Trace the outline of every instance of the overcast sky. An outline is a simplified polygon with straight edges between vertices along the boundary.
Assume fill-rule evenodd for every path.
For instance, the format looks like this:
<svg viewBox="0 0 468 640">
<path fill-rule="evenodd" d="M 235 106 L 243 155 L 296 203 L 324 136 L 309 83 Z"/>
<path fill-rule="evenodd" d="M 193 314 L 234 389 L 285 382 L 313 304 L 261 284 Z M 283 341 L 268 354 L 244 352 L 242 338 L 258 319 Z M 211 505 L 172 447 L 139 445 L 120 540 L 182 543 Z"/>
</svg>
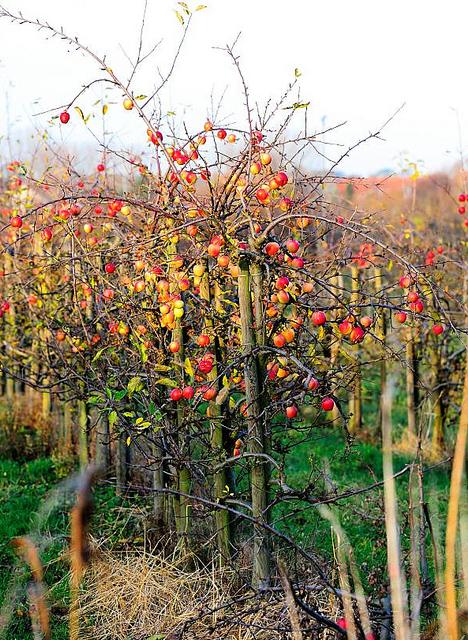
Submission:
<svg viewBox="0 0 468 640">
<path fill-rule="evenodd" d="M 241 32 L 238 51 L 251 96 L 261 104 L 270 96 L 276 98 L 294 77 L 294 68 L 301 70 L 301 100 L 310 101 L 309 114 L 311 125 L 319 128 L 324 118 L 327 126 L 346 120 L 348 125 L 328 138 L 348 145 L 375 130 L 404 102 L 406 106 L 383 132 L 384 141 L 372 141 L 355 151 L 340 168 L 349 173 L 368 175 L 385 168 L 397 169 L 407 161 L 420 163 L 424 171 L 448 167 L 459 159 L 458 116 L 462 135 L 468 140 L 468 86 L 465 74 L 468 20 L 468 0 L 393 0 L 389 3 L 375 0 L 203 0 L 208 8 L 195 14 L 185 46 L 172 79 L 161 96 L 164 112 L 173 111 L 197 129 L 210 113 L 212 96 L 217 101 L 226 91 L 219 117 L 220 122 L 246 126 L 239 95 L 239 80 L 227 55 L 215 48 L 231 42 Z M 23 138 L 26 132 L 47 127 L 47 116 L 32 116 L 35 112 L 67 104 L 82 86 L 100 74 L 94 63 L 59 40 L 47 40 L 45 34 L 31 27 L 12 24 L 0 19 L 0 133 Z M 107 54 L 108 65 L 126 78 L 129 66 L 122 49 L 132 58 L 137 47 L 143 0 L 81 0 L 77 3 L 63 0 L 2 0 L 7 8 L 60 26 L 100 54 Z M 148 93 L 157 78 L 157 65 L 164 71 L 172 58 L 182 29 L 174 13 L 178 3 L 169 0 L 150 0 L 145 39 L 147 47 L 160 39 L 164 40 L 133 86 L 136 93 Z M 113 147 L 146 138 L 135 112 L 123 113 L 119 94 L 108 94 L 104 100 L 120 104 L 110 106 L 106 119 Z M 52 129 L 57 138 L 74 145 L 79 141 L 98 146 L 77 117 L 65 128 L 55 124 Z M 104 95 L 100 84 L 76 102 L 86 114 L 99 112 L 92 104 Z M 91 127 L 98 135 L 101 130 L 100 117 L 91 120 Z M 326 150 L 333 157 L 340 154 L 339 148 Z"/>
</svg>

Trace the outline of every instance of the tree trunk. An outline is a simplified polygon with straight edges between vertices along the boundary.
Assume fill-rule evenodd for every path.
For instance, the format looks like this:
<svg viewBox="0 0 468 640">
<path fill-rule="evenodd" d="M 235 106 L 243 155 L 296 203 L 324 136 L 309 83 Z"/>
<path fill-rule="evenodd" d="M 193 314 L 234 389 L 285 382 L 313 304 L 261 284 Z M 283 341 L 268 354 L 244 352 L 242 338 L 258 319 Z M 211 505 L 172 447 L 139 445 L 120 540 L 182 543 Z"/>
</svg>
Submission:
<svg viewBox="0 0 468 640">
<path fill-rule="evenodd" d="M 444 448 L 444 414 L 442 404 L 440 384 L 440 355 L 439 346 L 436 342 L 436 336 L 429 336 L 430 341 L 429 350 L 431 373 L 431 383 L 432 387 L 431 394 L 431 401 L 433 416 L 433 424 L 431 450 L 432 458 L 439 458 Z"/>
<path fill-rule="evenodd" d="M 332 277 L 330 286 L 331 296 L 331 304 L 337 307 L 332 313 L 333 320 L 337 322 L 340 318 L 341 311 L 339 302 L 343 292 L 343 277 L 341 273 L 338 273 Z M 332 369 L 336 369 L 338 367 L 340 351 L 342 347 L 342 335 L 338 332 L 334 336 L 334 340 L 331 345 L 330 352 L 330 364 Z M 335 426 L 340 423 L 341 415 L 337 404 L 335 402 L 332 412 L 332 420 Z M 341 377 L 338 373 L 337 380 Z"/>
<path fill-rule="evenodd" d="M 10 348 L 10 344 L 15 341 L 16 329 L 15 307 L 12 305 L 5 317 L 5 340 L 6 344 L 5 349 L 5 360 L 6 364 L 5 371 L 6 382 L 5 385 L 5 393 L 8 405 L 11 409 L 13 406 L 15 395 L 15 390 L 14 377 L 12 374 L 14 371 L 13 360 Z M 10 276 L 13 270 L 13 263 L 11 255 L 6 251 L 4 255 L 5 275 Z"/>
<path fill-rule="evenodd" d="M 380 380 L 380 385 L 381 391 L 386 388 L 387 372 L 387 364 L 385 348 L 386 339 L 387 319 L 385 309 L 382 307 L 378 312 L 377 319 L 375 325 L 375 331 L 376 337 L 380 340 L 381 344 Z M 382 298 L 383 292 L 383 276 L 381 267 L 375 267 L 375 288 L 376 294 Z M 381 433 L 382 419 L 382 409 L 381 404 L 382 398 L 382 394 L 380 394 L 379 413 L 379 430 Z"/>
<path fill-rule="evenodd" d="M 88 414 L 86 402 L 81 399 L 78 403 L 78 417 L 79 435 L 78 440 L 80 469 L 85 469 L 89 462 L 88 441 Z"/>
<path fill-rule="evenodd" d="M 352 385 L 352 389 L 350 399 L 350 414 L 349 431 L 352 433 L 358 433 L 362 427 L 362 380 L 359 354 L 360 350 L 359 344 L 354 344 L 351 348 L 353 356 L 353 363 L 352 374 L 353 378 Z M 358 267 L 353 265 L 351 269 L 352 290 L 351 295 L 351 307 L 356 309 L 356 313 L 359 314 L 360 288 L 360 272 Z"/>
<path fill-rule="evenodd" d="M 190 494 L 192 485 L 190 467 L 191 454 L 189 426 L 184 423 L 184 403 L 178 402 L 176 410 L 176 425 L 177 431 L 176 438 L 179 449 L 178 456 L 177 485 L 176 489 L 183 495 L 175 496 L 173 500 L 176 529 L 179 539 L 179 547 L 186 552 L 190 549 L 189 541 L 191 525 L 191 502 L 186 496 Z M 179 343 L 180 347 L 179 351 L 173 355 L 173 360 L 180 387 L 184 386 L 185 371 L 184 366 L 184 333 L 181 318 L 176 318 L 174 328 L 172 332 L 172 341 Z M 176 245 L 171 245 L 168 257 L 170 261 L 176 252 Z"/>
<path fill-rule="evenodd" d="M 416 438 L 417 434 L 417 417 L 418 395 L 418 364 L 416 354 L 415 335 L 414 328 L 409 327 L 407 332 L 406 353 L 406 384 L 407 406 L 407 428 L 410 438 Z"/>
<path fill-rule="evenodd" d="M 121 496 L 125 495 L 128 482 L 128 473 L 129 451 L 127 444 L 127 435 L 125 431 L 123 431 L 118 434 L 116 445 L 115 468 L 116 474 L 116 495 Z"/>
<path fill-rule="evenodd" d="M 63 424 L 62 443 L 61 450 L 64 455 L 71 455 L 73 452 L 73 405 L 71 401 L 65 400 L 63 404 Z"/>
<path fill-rule="evenodd" d="M 153 463 L 152 470 L 153 506 L 153 517 L 154 523 L 159 534 L 165 530 L 167 522 L 166 521 L 167 517 L 166 496 L 162 493 L 165 486 L 164 477 L 163 450 L 159 434 L 155 434 L 155 440 L 152 444 Z"/>
<path fill-rule="evenodd" d="M 225 418 L 223 414 L 222 407 L 215 403 L 211 403 L 209 409 L 211 436 L 211 446 L 216 456 L 217 462 L 222 464 L 226 457 L 225 443 L 226 439 Z M 217 543 L 221 564 L 227 564 L 232 553 L 231 530 L 231 520 L 229 512 L 225 510 L 216 510 L 215 517 Z M 218 371 L 218 361 L 220 348 L 218 339 L 213 333 L 213 321 L 207 312 L 205 316 L 205 328 L 207 333 L 214 341 L 215 360 L 213 368 L 206 378 L 219 392 Z M 222 504 L 226 495 L 227 480 L 226 467 L 222 466 L 214 473 L 214 492 L 216 502 Z M 200 284 L 200 295 L 210 306 L 212 302 L 208 270 L 206 270 Z M 229 488 L 228 494 L 233 489 Z"/>
<path fill-rule="evenodd" d="M 264 454 L 264 431 L 259 400 L 260 394 L 260 384 L 258 372 L 258 363 L 252 352 L 255 345 L 255 336 L 253 328 L 253 321 L 249 267 L 248 261 L 244 257 L 240 262 L 240 272 L 238 278 L 238 289 L 241 325 L 241 340 L 244 359 L 244 373 L 246 400 L 246 416 L 248 428 L 248 442 L 250 452 L 254 454 Z M 253 568 L 252 583 L 253 587 L 257 589 L 267 588 L 270 580 L 270 563 L 268 538 L 266 530 L 261 525 L 266 523 L 266 513 L 268 498 L 268 485 L 265 461 L 261 456 L 254 456 L 252 460 L 251 477 L 252 514 L 258 524 L 254 526 Z"/>
<path fill-rule="evenodd" d="M 103 414 L 96 415 L 96 424 L 95 459 L 97 465 L 102 468 L 105 473 L 108 469 L 110 464 L 110 450 L 109 446 L 110 442 L 110 437 L 109 424 L 107 416 Z"/>
</svg>

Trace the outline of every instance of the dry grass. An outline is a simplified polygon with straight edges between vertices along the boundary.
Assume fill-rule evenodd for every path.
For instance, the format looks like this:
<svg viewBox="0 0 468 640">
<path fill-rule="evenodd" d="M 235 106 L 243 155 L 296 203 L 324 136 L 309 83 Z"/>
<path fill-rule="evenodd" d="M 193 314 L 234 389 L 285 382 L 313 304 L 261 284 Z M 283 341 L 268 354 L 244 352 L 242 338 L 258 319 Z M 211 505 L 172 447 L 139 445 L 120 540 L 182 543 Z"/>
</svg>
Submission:
<svg viewBox="0 0 468 640">
<path fill-rule="evenodd" d="M 163 640 L 190 639 L 271 640 L 291 638 L 289 611 L 282 591 L 259 598 L 243 587 L 238 573 L 231 569 L 217 570 L 202 567 L 188 573 L 179 565 L 159 555 L 138 551 L 118 554 L 101 549 L 85 575 L 81 607 L 82 627 L 80 639 L 87 640 Z M 329 593 L 324 592 L 313 595 L 315 605 L 326 615 L 331 617 Z M 318 629 L 311 638 L 326 638 Z M 310 619 L 302 625 L 310 629 Z"/>
<path fill-rule="evenodd" d="M 54 440 L 53 432 L 56 427 L 55 419 L 52 417 L 46 420 L 42 417 L 42 401 L 39 394 L 31 394 L 26 401 L 16 401 L 11 405 L 1 404 L 0 409 L 0 420 L 2 427 L 0 434 L 0 452 L 3 456 L 15 459 L 32 459 L 50 454 Z"/>
</svg>

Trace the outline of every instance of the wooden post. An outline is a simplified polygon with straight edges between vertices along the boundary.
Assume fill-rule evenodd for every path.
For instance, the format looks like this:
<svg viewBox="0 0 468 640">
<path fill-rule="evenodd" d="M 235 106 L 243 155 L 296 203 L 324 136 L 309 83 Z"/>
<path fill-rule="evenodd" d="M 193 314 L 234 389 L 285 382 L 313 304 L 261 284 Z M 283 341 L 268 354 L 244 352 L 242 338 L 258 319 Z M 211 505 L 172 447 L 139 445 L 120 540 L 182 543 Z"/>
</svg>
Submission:
<svg viewBox="0 0 468 640">
<path fill-rule="evenodd" d="M 211 446 L 216 456 L 217 461 L 222 464 L 226 457 L 225 443 L 226 439 L 223 411 L 221 406 L 215 403 L 210 403 L 209 412 L 211 431 Z M 230 513 L 225 510 L 216 510 L 215 519 L 217 542 L 218 549 L 222 566 L 227 564 L 232 552 Z M 207 376 L 210 383 L 219 391 L 218 373 L 219 341 L 213 333 L 213 324 L 212 319 L 207 312 L 205 318 L 205 329 L 207 333 L 214 341 L 215 358 L 211 372 Z M 214 492 L 216 502 L 222 503 L 226 495 L 227 480 L 226 467 L 222 466 L 214 473 Z M 208 270 L 206 269 L 200 283 L 200 296 L 210 306 L 212 302 Z"/>
<path fill-rule="evenodd" d="M 105 471 L 109 468 L 110 462 L 110 437 L 109 424 L 107 416 L 103 414 L 99 414 L 99 416 L 95 410 L 94 415 L 96 419 L 96 427 L 95 456 L 96 464 Z"/>
<path fill-rule="evenodd" d="M 89 462 L 88 441 L 88 414 L 86 402 L 83 400 L 78 400 L 78 415 L 79 435 L 78 440 L 79 456 L 80 468 L 83 469 L 87 466 Z"/>
<path fill-rule="evenodd" d="M 353 384 L 350 399 L 350 415 L 349 432 L 356 433 L 360 431 L 362 427 L 362 383 L 360 362 L 359 353 L 360 349 L 359 344 L 354 344 L 351 348 L 353 355 Z M 360 297 L 360 272 L 358 266 L 354 265 L 351 268 L 351 309 L 358 308 Z"/>
<path fill-rule="evenodd" d="M 387 319 L 386 310 L 382 307 L 377 312 L 377 317 L 375 325 L 375 332 L 376 336 L 381 342 L 380 380 L 380 390 L 381 388 L 379 407 L 379 430 L 381 430 L 382 420 L 382 409 L 381 405 L 382 399 L 382 390 L 386 388 L 387 370 L 387 362 L 385 350 L 386 337 Z M 381 267 L 375 267 L 375 292 L 382 300 L 383 284 L 383 275 Z"/>
<path fill-rule="evenodd" d="M 416 351 L 416 333 L 414 327 L 409 326 L 407 329 L 406 338 L 406 386 L 407 408 L 407 429 L 410 438 L 416 438 L 417 432 L 417 418 L 418 396 L 418 361 Z"/>
<path fill-rule="evenodd" d="M 239 266 L 238 287 L 239 304 L 241 324 L 241 341 L 244 359 L 244 375 L 246 399 L 246 416 L 248 428 L 248 441 L 250 454 L 264 453 L 264 438 L 263 421 L 260 415 L 261 411 L 259 400 L 260 390 L 257 361 L 252 352 L 255 345 L 255 334 L 253 328 L 253 320 L 249 266 L 247 258 L 241 258 Z M 253 571 L 252 580 L 253 588 L 259 589 L 266 588 L 270 580 L 270 562 L 268 536 L 262 524 L 266 522 L 266 513 L 268 498 L 268 486 L 265 460 L 260 457 L 252 457 L 251 478 L 252 513 L 258 524 L 254 525 Z"/>
</svg>

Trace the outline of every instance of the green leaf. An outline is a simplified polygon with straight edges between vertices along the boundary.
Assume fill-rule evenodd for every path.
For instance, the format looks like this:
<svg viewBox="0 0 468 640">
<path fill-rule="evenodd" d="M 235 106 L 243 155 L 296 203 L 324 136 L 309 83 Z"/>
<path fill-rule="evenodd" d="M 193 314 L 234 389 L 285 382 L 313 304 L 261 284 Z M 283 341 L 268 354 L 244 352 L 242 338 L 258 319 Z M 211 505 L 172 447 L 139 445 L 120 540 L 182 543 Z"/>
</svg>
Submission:
<svg viewBox="0 0 468 640">
<path fill-rule="evenodd" d="M 108 347 L 104 347 L 104 348 L 99 349 L 94 356 L 91 362 L 93 363 L 98 361 L 102 355 L 103 353 L 107 348 Z"/>
<path fill-rule="evenodd" d="M 125 389 L 117 391 L 114 394 L 114 399 L 118 401 L 122 400 L 127 394 L 127 390 Z"/>
<path fill-rule="evenodd" d="M 111 411 L 109 415 L 108 422 L 109 422 L 109 426 L 112 430 L 113 427 L 116 423 L 118 419 L 118 416 L 116 411 Z"/>
</svg>

